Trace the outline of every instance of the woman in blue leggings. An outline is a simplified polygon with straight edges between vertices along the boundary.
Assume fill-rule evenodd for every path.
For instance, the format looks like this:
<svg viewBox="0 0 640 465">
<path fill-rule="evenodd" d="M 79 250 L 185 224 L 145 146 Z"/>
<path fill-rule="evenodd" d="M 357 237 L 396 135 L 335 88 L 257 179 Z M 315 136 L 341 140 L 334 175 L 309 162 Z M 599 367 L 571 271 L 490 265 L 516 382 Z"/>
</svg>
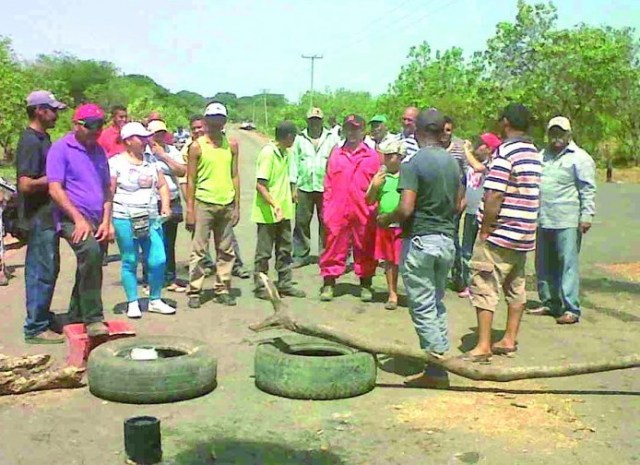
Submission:
<svg viewBox="0 0 640 465">
<path fill-rule="evenodd" d="M 121 255 L 121 278 L 128 302 L 127 317 L 138 318 L 142 316 L 138 300 L 136 272 L 138 263 L 138 250 L 142 249 L 143 259 L 148 270 L 150 291 L 148 311 L 163 314 L 173 314 L 176 310 L 161 300 L 161 291 L 164 284 L 164 276 L 166 260 L 162 229 L 162 221 L 171 215 L 169 192 L 166 181 L 153 156 L 144 153 L 150 134 L 140 123 L 132 122 L 123 126 L 120 135 L 126 150 L 109 159 L 113 197 L 113 221 L 117 242 Z M 160 198 L 161 212 L 158 218 L 158 193 Z"/>
</svg>

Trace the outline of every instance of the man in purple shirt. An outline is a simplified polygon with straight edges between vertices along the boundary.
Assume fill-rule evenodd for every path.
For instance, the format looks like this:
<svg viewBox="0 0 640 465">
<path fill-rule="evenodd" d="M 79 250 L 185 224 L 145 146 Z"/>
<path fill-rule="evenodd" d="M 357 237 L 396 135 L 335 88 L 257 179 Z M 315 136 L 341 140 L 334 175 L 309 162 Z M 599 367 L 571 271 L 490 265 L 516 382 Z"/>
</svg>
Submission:
<svg viewBox="0 0 640 465">
<path fill-rule="evenodd" d="M 87 103 L 77 108 L 73 117 L 74 130 L 52 145 L 48 153 L 46 171 L 49 187 L 49 193 L 55 204 L 54 215 L 59 233 L 69 244 L 76 256 L 77 262 L 76 280 L 72 293 L 68 314 L 70 322 L 84 322 L 89 337 L 98 337 L 107 335 L 108 331 L 104 322 L 101 292 L 103 275 L 102 270 L 102 256 L 100 244 L 113 239 L 113 228 L 111 224 L 112 200 L 110 190 L 110 177 L 106 154 L 103 148 L 96 142 L 104 125 L 104 112 L 98 105 Z"/>
</svg>

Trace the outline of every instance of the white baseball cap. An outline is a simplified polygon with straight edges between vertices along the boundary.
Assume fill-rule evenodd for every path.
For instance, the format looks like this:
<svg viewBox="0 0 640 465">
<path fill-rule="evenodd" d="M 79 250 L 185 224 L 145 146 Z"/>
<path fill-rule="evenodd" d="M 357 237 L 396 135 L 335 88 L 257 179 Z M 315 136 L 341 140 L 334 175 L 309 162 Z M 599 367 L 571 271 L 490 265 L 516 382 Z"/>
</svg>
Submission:
<svg viewBox="0 0 640 465">
<path fill-rule="evenodd" d="M 206 107 L 204 112 L 204 116 L 227 116 L 227 110 L 225 106 L 221 103 L 217 102 L 213 102 Z"/>
<path fill-rule="evenodd" d="M 124 125 L 121 129 L 120 134 L 121 139 L 124 140 L 133 136 L 148 137 L 153 134 L 147 130 L 140 122 L 129 122 Z"/>
<path fill-rule="evenodd" d="M 153 120 L 148 123 L 147 127 L 150 132 L 154 134 L 160 131 L 168 131 L 167 127 L 164 121 L 160 120 Z"/>
<path fill-rule="evenodd" d="M 571 131 L 571 124 L 568 118 L 561 116 L 556 116 L 550 120 L 547 126 L 548 131 L 550 128 L 554 127 L 558 127 L 564 131 L 568 131 L 567 132 Z"/>
</svg>

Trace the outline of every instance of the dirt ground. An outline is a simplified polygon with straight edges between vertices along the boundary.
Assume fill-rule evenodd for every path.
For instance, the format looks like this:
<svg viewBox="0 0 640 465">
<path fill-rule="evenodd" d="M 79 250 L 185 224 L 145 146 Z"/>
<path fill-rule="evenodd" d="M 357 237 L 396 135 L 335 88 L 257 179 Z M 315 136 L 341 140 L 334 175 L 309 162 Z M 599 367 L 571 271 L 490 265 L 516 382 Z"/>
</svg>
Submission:
<svg viewBox="0 0 640 465">
<path fill-rule="evenodd" d="M 174 404 L 141 406 L 105 402 L 92 396 L 86 388 L 0 397 L 0 465 L 65 464 L 109 465 L 123 463 L 123 420 L 135 415 L 153 415 L 161 418 L 165 462 L 181 465 L 222 464 L 266 464 L 281 465 L 314 464 L 543 464 L 640 463 L 638 417 L 640 405 L 640 373 L 637 369 L 560 379 L 523 381 L 504 384 L 471 382 L 454 376 L 450 391 L 432 391 L 402 387 L 404 377 L 421 369 L 405 361 L 381 358 L 377 389 L 361 397 L 337 401 L 298 401 L 271 396 L 255 388 L 253 378 L 253 354 L 256 342 L 275 333 L 253 334 L 246 327 L 270 313 L 269 304 L 252 298 L 252 281 L 234 281 L 240 305 L 229 309 L 210 302 L 195 311 L 187 309 L 185 297 L 172 295 L 180 305 L 176 316 L 146 315 L 133 323 L 139 335 L 183 335 L 207 341 L 219 356 L 218 388 L 206 397 Z M 507 365 L 554 365 L 624 355 L 638 349 L 640 283 L 603 265 L 640 262 L 639 218 L 640 185 L 603 184 L 598 195 L 599 214 L 592 230 L 583 242 L 582 265 L 584 315 L 579 325 L 560 327 L 549 318 L 525 316 L 517 357 L 495 359 L 492 363 Z M 295 272 L 295 278 L 310 295 L 308 299 L 289 301 L 297 313 L 372 338 L 418 344 L 406 307 L 393 312 L 383 310 L 384 277 L 377 276 L 378 303 L 362 305 L 354 295 L 356 280 L 352 273 L 341 279 L 336 301 L 322 304 L 317 296 L 320 283 L 317 267 L 311 266 Z M 37 353 L 49 350 L 61 362 L 66 348 L 27 346 L 21 332 L 24 315 L 23 250 L 13 254 L 7 262 L 16 266 L 16 277 L 7 288 L 0 288 L 0 352 L 10 354 Z M 242 218 L 237 231 L 243 256 L 250 269 L 255 245 L 255 226 L 249 222 L 255 155 L 261 143 L 256 135 L 241 134 Z M 471 348 L 474 342 L 475 315 L 468 303 L 449 291 L 446 297 L 454 353 Z M 63 246 L 62 267 L 53 306 L 56 312 L 65 313 L 76 265 L 67 246 Z M 125 299 L 119 281 L 120 263 L 114 262 L 107 267 L 103 295 L 109 318 L 123 318 L 110 310 Z M 188 235 L 183 228 L 179 234 L 178 258 L 184 263 L 188 255 Z M 501 333 L 505 315 L 502 307 L 497 314 L 496 337 Z M 531 280 L 528 287 L 533 292 L 536 284 Z"/>
</svg>

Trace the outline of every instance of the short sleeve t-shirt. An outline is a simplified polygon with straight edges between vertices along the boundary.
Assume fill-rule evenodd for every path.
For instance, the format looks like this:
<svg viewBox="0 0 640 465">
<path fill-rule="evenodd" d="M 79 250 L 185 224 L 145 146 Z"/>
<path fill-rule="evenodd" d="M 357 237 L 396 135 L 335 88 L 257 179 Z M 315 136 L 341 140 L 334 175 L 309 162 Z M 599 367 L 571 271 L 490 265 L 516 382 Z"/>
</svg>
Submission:
<svg viewBox="0 0 640 465">
<path fill-rule="evenodd" d="M 26 177 L 35 179 L 46 176 L 46 158 L 51 145 L 50 136 L 28 127 L 22 133 L 18 143 L 16 156 L 17 178 Z M 38 218 L 44 227 L 53 227 L 53 222 L 50 198 L 47 191 L 28 194 L 18 192 L 18 214 L 21 227 L 27 230 L 33 219 Z"/>
<path fill-rule="evenodd" d="M 125 152 L 112 157 L 109 161 L 111 177 L 116 179 L 116 189 L 113 200 L 113 218 L 130 218 L 133 214 L 147 213 L 152 217 L 156 217 L 158 212 L 157 201 L 158 166 L 156 159 L 145 153 L 141 164 L 133 164 Z"/>
<path fill-rule="evenodd" d="M 384 214 L 394 212 L 400 201 L 400 192 L 398 191 L 399 173 L 387 173 L 385 177 L 385 181 L 380 190 L 379 195 L 379 205 L 378 209 L 379 213 Z"/>
<path fill-rule="evenodd" d="M 170 199 L 173 200 L 179 198 L 180 194 L 178 177 L 174 175 L 172 170 L 163 160 L 156 159 L 157 165 L 164 175 L 170 192 Z M 185 166 L 186 163 L 182 155 L 174 145 L 166 145 L 165 150 L 167 156 L 177 163 Z M 151 154 L 149 150 L 148 154 Z"/>
<path fill-rule="evenodd" d="M 440 147 L 426 147 L 421 149 L 407 161 L 402 162 L 398 190 L 410 190 L 416 192 L 416 201 L 414 213 L 403 226 L 403 232 L 406 237 L 440 234 L 453 237 L 455 229 L 455 219 L 457 215 L 457 199 L 461 176 L 458 164 L 454 158 L 447 151 Z"/>
<path fill-rule="evenodd" d="M 99 145 L 89 149 L 78 142 L 73 132 L 68 134 L 51 145 L 47 158 L 46 171 L 49 183 L 57 182 L 61 184 L 71 202 L 89 222 L 96 226 L 101 223 L 103 216 L 106 190 L 110 188 L 110 179 L 108 163 L 104 149 Z M 54 209 L 56 220 L 61 220 L 62 212 L 58 209 Z"/>
<path fill-rule="evenodd" d="M 258 155 L 256 165 L 256 179 L 259 180 L 267 181 L 267 187 L 270 194 L 281 209 L 285 220 L 290 220 L 293 216 L 293 205 L 291 187 L 291 155 L 289 150 L 281 152 L 277 145 L 273 143 L 269 143 L 262 148 Z M 275 217 L 273 209 L 256 190 L 254 203 L 251 217 L 252 221 L 256 223 L 271 224 L 275 223 Z"/>
</svg>

